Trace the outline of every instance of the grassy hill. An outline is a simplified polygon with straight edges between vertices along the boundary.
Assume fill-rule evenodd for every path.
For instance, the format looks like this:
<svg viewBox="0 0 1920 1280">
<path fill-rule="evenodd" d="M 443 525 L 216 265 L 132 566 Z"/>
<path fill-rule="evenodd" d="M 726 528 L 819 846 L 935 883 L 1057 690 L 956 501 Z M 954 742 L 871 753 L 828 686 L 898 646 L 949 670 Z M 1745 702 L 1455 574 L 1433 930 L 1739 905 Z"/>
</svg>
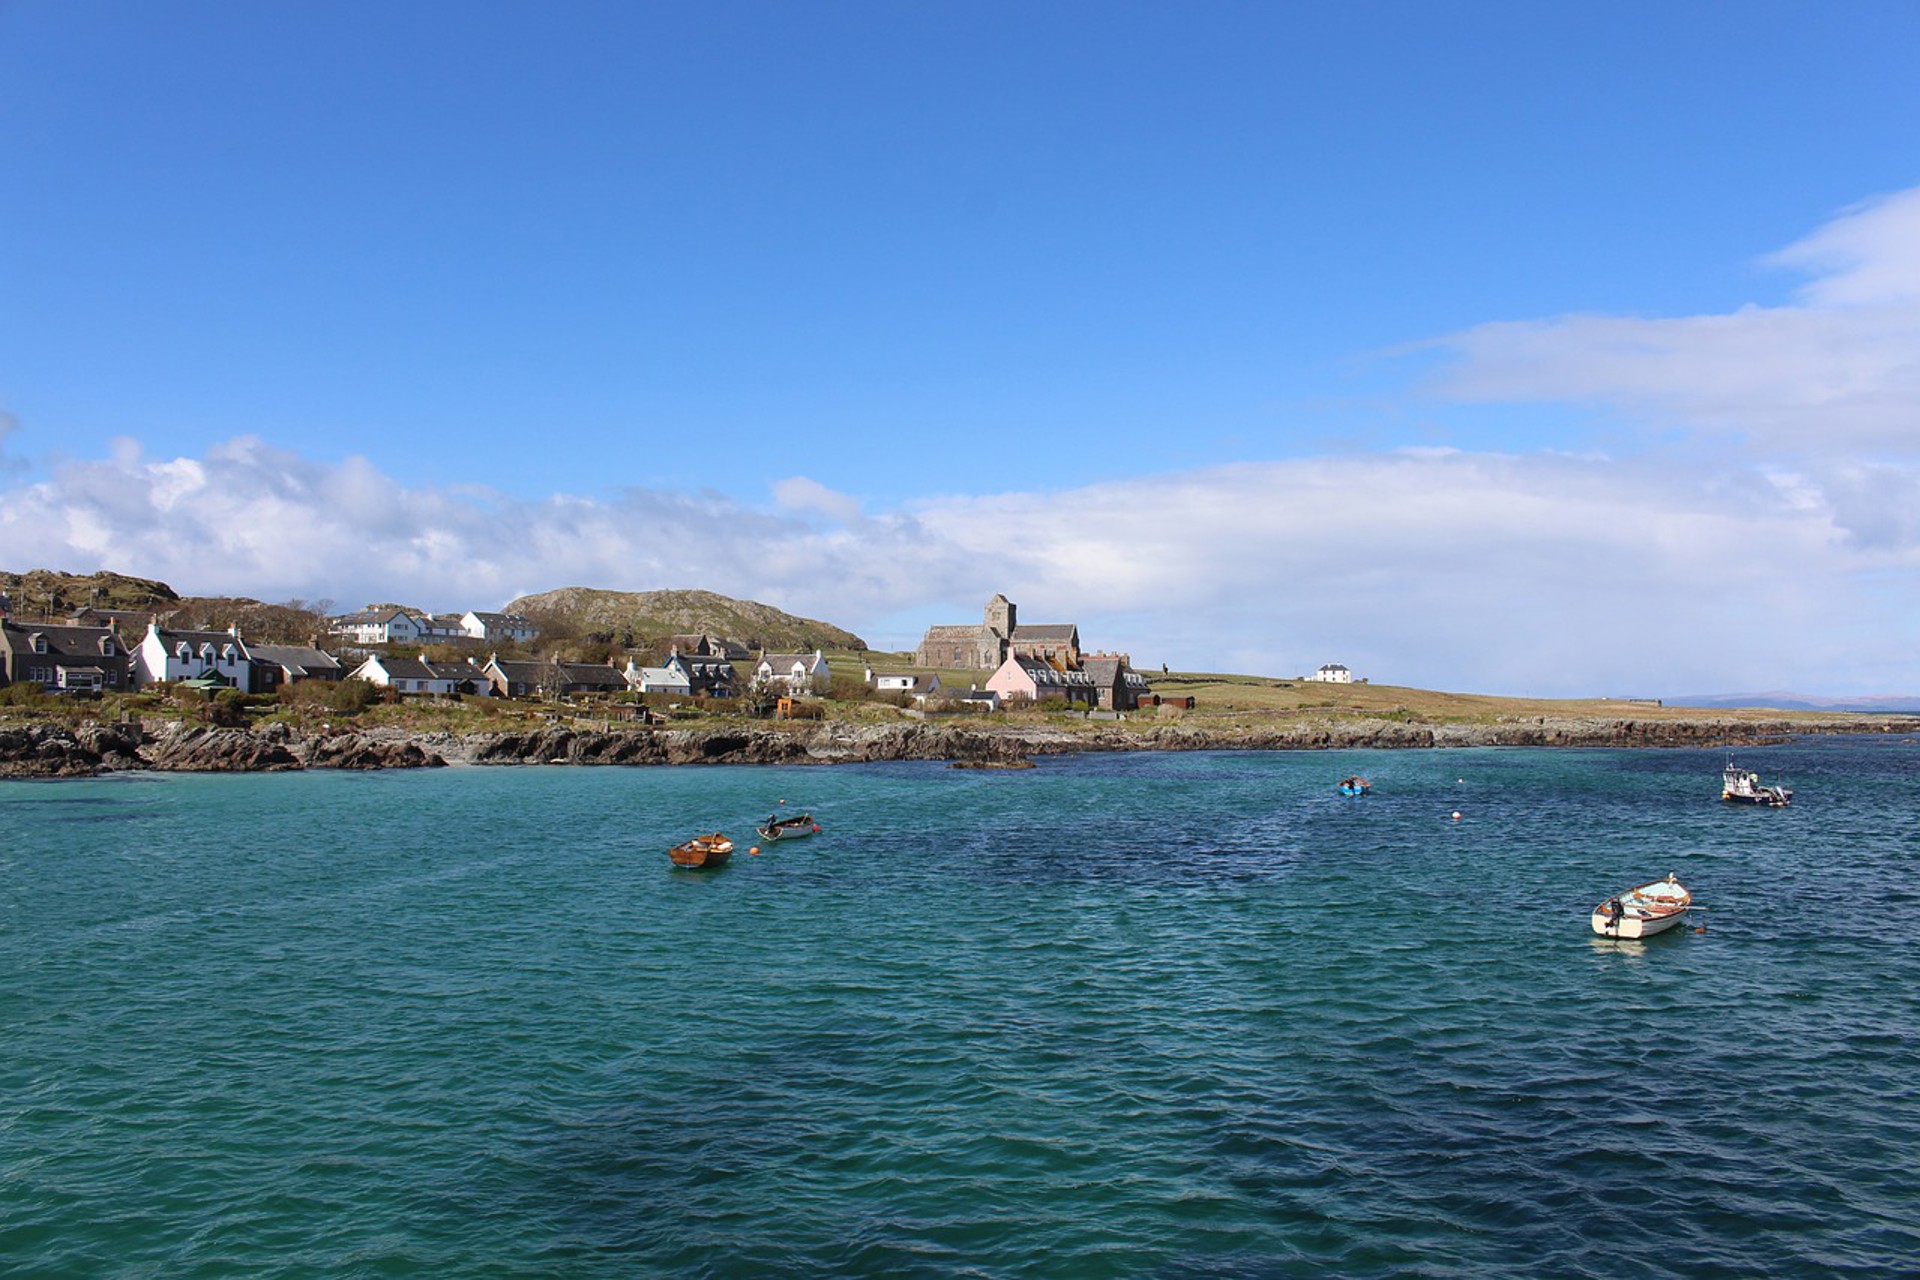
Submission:
<svg viewBox="0 0 1920 1280">
<path fill-rule="evenodd" d="M 643 592 L 621 592 L 572 586 L 518 598 L 507 605 L 505 611 L 522 613 L 541 627 L 543 635 L 610 635 L 617 643 L 643 646 L 676 634 L 707 632 L 753 648 L 784 652 L 809 652 L 815 649 L 863 651 L 868 647 L 859 636 L 824 622 L 795 616 L 759 602 L 738 600 L 702 590 L 666 590 Z"/>
</svg>

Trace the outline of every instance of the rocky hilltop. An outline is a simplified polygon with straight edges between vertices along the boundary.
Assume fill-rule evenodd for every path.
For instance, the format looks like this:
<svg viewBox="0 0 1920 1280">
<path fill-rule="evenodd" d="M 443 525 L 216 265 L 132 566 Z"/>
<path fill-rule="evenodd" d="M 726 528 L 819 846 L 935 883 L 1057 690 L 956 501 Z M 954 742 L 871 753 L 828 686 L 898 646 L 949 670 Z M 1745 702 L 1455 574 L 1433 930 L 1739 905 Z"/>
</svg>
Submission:
<svg viewBox="0 0 1920 1280">
<path fill-rule="evenodd" d="M 35 568 L 24 572 L 0 571 L 0 592 L 11 598 L 16 614 L 23 616 L 65 617 L 87 607 L 114 610 L 171 610 L 180 597 L 164 582 L 128 576 L 104 570 L 84 575 Z"/>
<path fill-rule="evenodd" d="M 148 729 L 135 725 L 36 725 L 0 729 L 0 777 L 79 777 L 112 770 L 269 771 L 314 768 L 364 769 L 480 765 L 832 764 L 896 760 L 940 760 L 988 766 L 1017 764 L 1033 756 L 1081 752 L 1517 746 L 1637 747 L 1751 744 L 1807 734 L 1920 732 L 1920 717 L 1758 720 L 1727 717 L 1655 720 L 1540 717 L 1497 724 L 1422 725 L 1364 719 L 1227 730 L 1178 725 L 1061 727 L 919 722 L 869 726 L 835 722 L 602 730 L 549 727 L 524 732 L 418 733 L 395 729 L 305 732 L 277 723 L 253 731 L 170 722 Z"/>
<path fill-rule="evenodd" d="M 521 613 L 538 622 L 545 633 L 568 628 L 582 635 L 598 633 L 634 643 L 658 640 L 677 634 L 708 633 L 741 643 L 749 648 L 783 652 L 809 652 L 816 649 L 864 651 L 868 646 L 859 636 L 827 623 L 790 614 L 760 602 L 734 599 L 701 589 L 624 592 L 572 586 L 518 598 L 508 604 L 505 611 Z"/>
</svg>

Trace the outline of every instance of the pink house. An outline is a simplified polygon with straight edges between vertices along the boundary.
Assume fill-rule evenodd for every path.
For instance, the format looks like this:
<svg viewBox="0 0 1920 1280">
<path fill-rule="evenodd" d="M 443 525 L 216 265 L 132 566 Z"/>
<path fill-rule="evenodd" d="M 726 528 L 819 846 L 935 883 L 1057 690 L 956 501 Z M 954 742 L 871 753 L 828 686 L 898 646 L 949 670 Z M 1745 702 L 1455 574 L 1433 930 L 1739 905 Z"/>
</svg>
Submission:
<svg viewBox="0 0 1920 1280">
<path fill-rule="evenodd" d="M 1085 671 L 1061 670 L 1037 659 L 1013 656 L 1006 659 L 985 683 L 985 689 L 998 693 L 1005 703 L 1021 700 L 1034 701 L 1047 698 L 1063 698 L 1068 704 L 1097 705 L 1097 691 L 1093 678 Z"/>
</svg>

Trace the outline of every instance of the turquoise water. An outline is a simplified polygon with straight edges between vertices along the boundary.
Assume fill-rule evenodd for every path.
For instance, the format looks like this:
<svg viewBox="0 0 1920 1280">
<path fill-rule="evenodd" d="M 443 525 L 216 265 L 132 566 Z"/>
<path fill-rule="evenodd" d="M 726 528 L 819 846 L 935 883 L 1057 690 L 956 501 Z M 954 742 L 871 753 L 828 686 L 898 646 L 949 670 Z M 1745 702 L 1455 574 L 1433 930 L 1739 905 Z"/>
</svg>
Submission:
<svg viewBox="0 0 1920 1280">
<path fill-rule="evenodd" d="M 1784 812 L 1721 806 L 1719 753 L 1502 750 L 1101 756 L 1046 760 L 1030 772 L 970 772 L 920 764 L 822 769 L 461 769 L 356 775 L 145 776 L 0 787 L 0 1271 L 9 1276 L 1260 1275 L 1897 1275 L 1920 1268 L 1920 950 L 1920 744 L 1824 741 L 1746 753 L 1744 761 L 1798 792 Z M 1585 914 L 1604 894 L 1674 870 L 1709 907 L 1709 927 L 1630 944 L 1593 939 Z M 784 798 L 820 813 L 824 834 L 747 856 L 750 825 Z M 714 874 L 670 870 L 665 847 L 714 826 L 743 838 L 732 865 Z M 1340 798 L 1333 784 L 1355 771 L 1374 780 L 1372 797 Z"/>
</svg>

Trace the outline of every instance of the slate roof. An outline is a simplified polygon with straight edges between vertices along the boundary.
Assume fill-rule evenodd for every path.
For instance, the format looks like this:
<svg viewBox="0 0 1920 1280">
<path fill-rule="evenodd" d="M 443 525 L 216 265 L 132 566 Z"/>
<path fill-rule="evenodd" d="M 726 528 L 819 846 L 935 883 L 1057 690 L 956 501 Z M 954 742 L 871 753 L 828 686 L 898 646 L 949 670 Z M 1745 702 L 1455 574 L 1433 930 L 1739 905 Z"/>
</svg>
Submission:
<svg viewBox="0 0 1920 1280">
<path fill-rule="evenodd" d="M 222 630 L 183 630 L 156 628 L 157 633 L 170 651 L 183 641 L 187 643 L 197 652 L 202 645 L 210 644 L 217 648 L 230 643 L 238 649 L 244 649 L 240 638 L 230 631 Z"/>
<path fill-rule="evenodd" d="M 619 670 L 604 664 L 578 663 L 563 663 L 558 664 L 565 679 L 571 685 L 582 685 L 592 689 L 626 690 L 627 685 L 625 677 Z"/>
<path fill-rule="evenodd" d="M 1095 686 L 1094 678 L 1089 672 L 1082 670 L 1061 671 L 1040 660 L 1025 658 L 1011 658 L 1033 681 L 1039 688 L 1090 688 Z"/>
<path fill-rule="evenodd" d="M 436 674 L 427 663 L 418 658 L 389 656 L 376 659 L 391 679 L 427 680 L 448 678 Z M 377 661 L 369 658 L 369 662 Z"/>
<path fill-rule="evenodd" d="M 296 675 L 341 671 L 341 665 L 333 656 L 320 649 L 304 646 L 270 645 L 249 645 L 249 651 L 256 659 L 277 665 Z"/>
<path fill-rule="evenodd" d="M 1071 643 L 1077 639 L 1077 624 L 1017 624 L 1013 630 L 1011 640 L 1015 643 Z"/>
<path fill-rule="evenodd" d="M 128 651 L 110 626 L 93 627 L 68 624 L 6 622 L 0 623 L 8 634 L 9 645 L 20 666 L 35 657 L 52 658 L 57 664 L 71 667 L 99 667 L 124 665 L 128 660 Z M 32 653 L 32 638 L 36 636 L 42 637 L 47 651 L 43 656 Z M 103 646 L 110 640 L 113 652 L 108 653 Z"/>
</svg>

